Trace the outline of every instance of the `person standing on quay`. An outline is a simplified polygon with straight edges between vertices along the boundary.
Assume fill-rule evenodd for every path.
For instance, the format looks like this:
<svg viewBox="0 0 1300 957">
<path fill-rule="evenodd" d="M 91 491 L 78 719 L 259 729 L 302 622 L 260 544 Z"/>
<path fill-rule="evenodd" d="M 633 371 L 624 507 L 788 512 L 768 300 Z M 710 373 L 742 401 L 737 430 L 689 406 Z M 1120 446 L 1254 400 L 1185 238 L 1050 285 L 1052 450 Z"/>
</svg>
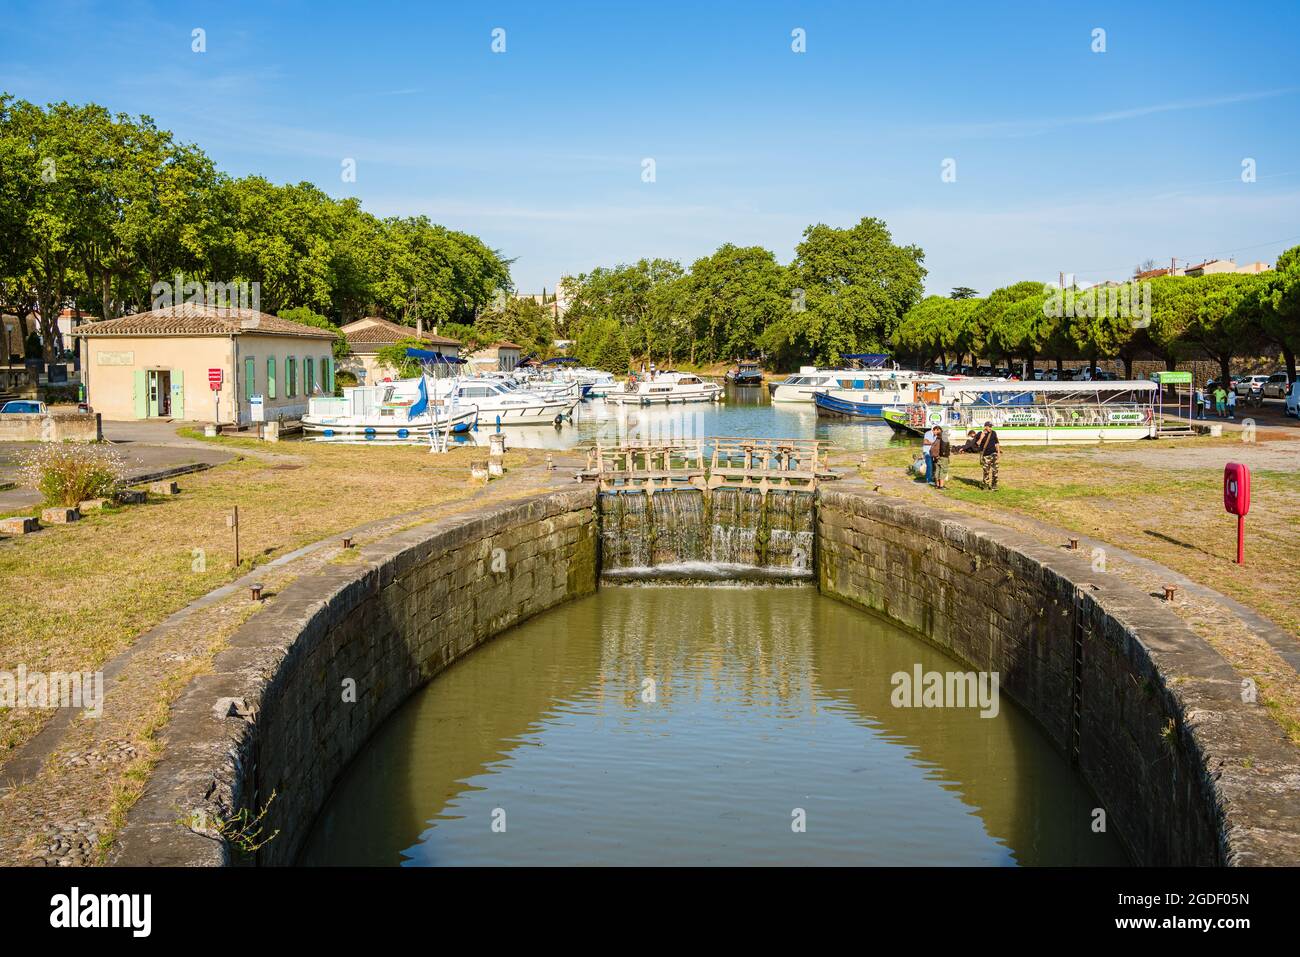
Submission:
<svg viewBox="0 0 1300 957">
<path fill-rule="evenodd" d="M 935 479 L 934 470 L 934 459 L 932 453 L 936 432 L 936 427 L 931 427 L 923 436 L 922 450 L 925 467 L 925 480 L 927 484 L 933 484 Z"/>
<path fill-rule="evenodd" d="M 1235 410 L 1237 402 L 1237 394 L 1235 389 L 1228 391 L 1226 399 L 1228 415 L 1229 419 L 1235 421 Z"/>
<path fill-rule="evenodd" d="M 1197 419 L 1203 418 L 1203 410 L 1205 402 L 1205 396 L 1204 391 L 1201 387 L 1197 387 L 1195 391 L 1192 418 Z"/>
<path fill-rule="evenodd" d="M 999 441 L 997 434 L 993 429 L 990 421 L 985 421 L 981 435 L 976 441 L 976 445 L 980 453 L 981 459 L 983 481 L 982 486 L 985 490 L 997 490 L 999 473 L 998 464 L 1001 453 Z"/>
<path fill-rule="evenodd" d="M 1214 392 L 1215 406 L 1217 416 L 1223 418 L 1226 413 L 1226 393 L 1222 385 L 1217 385 Z"/>
<path fill-rule="evenodd" d="M 941 490 L 945 488 L 949 473 L 951 450 L 951 444 L 944 434 L 940 425 L 933 428 L 934 438 L 931 448 L 931 456 L 934 463 L 935 487 Z"/>
</svg>

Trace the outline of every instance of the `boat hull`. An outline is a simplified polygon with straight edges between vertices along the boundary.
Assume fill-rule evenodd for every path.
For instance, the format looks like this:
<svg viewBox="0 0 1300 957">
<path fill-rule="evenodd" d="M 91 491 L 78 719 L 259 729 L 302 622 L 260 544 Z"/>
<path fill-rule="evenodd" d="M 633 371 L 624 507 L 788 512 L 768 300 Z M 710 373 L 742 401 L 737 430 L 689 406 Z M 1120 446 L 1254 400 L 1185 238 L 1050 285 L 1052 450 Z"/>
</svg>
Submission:
<svg viewBox="0 0 1300 957">
<path fill-rule="evenodd" d="M 328 417 L 303 416 L 302 422 L 304 433 L 332 438 L 338 437 L 416 439 L 425 439 L 435 427 L 440 432 L 447 428 L 447 421 L 444 417 L 433 420 L 426 416 L 407 421 L 397 420 L 393 417 L 357 420 L 351 416 Z M 453 434 L 463 434 L 471 431 L 476 427 L 479 417 L 476 408 L 454 414 L 451 419 L 451 430 Z"/>
<path fill-rule="evenodd" d="M 817 393 L 814 397 L 814 403 L 818 416 L 860 420 L 880 420 L 885 410 L 894 406 L 883 403 L 860 402 L 839 398 L 826 393 Z"/>
<path fill-rule="evenodd" d="M 1000 444 L 1008 446 L 1051 446 L 1136 441 L 1154 437 L 1155 427 L 1150 421 L 1142 423 L 1059 425 L 1027 425 L 1003 424 L 995 425 Z M 939 424 L 953 436 L 953 441 L 964 440 L 966 430 L 982 427 L 983 422 L 976 417 L 972 421 L 958 422 L 949 421 L 948 415 L 918 425 L 913 423 L 905 410 L 885 409 L 880 417 L 897 432 L 920 436 L 930 425 Z M 940 414 L 932 411 L 931 417 Z"/>
<path fill-rule="evenodd" d="M 723 388 L 715 385 L 710 389 L 702 389 L 686 391 L 658 393 L 611 393 L 606 395 L 606 400 L 623 405 L 648 405 L 720 401 L 723 397 Z"/>
</svg>

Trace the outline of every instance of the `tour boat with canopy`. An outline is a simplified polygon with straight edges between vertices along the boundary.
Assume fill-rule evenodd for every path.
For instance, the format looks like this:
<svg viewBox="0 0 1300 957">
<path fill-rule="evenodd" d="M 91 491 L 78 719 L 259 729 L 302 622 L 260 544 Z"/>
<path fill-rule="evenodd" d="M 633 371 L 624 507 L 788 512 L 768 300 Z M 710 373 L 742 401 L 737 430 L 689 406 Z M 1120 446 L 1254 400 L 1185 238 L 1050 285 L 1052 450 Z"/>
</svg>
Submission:
<svg viewBox="0 0 1300 957">
<path fill-rule="evenodd" d="M 991 381 L 987 379 L 966 379 L 941 382 L 938 396 L 932 401 L 919 401 L 907 407 L 882 410 L 882 418 L 897 431 L 921 435 L 934 425 L 941 425 L 956 443 L 971 429 L 980 430 L 987 421 L 997 430 L 1001 443 L 1008 445 L 1048 445 L 1127 441 L 1156 437 L 1159 427 L 1156 403 L 1158 384 L 1150 380 L 1082 381 Z"/>
</svg>

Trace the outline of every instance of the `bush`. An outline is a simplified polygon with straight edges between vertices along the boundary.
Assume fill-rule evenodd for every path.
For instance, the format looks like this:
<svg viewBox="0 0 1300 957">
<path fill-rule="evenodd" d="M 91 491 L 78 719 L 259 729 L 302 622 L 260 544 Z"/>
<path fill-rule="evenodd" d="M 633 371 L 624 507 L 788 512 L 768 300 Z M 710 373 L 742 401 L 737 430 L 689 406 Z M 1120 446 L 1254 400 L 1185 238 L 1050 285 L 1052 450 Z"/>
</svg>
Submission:
<svg viewBox="0 0 1300 957">
<path fill-rule="evenodd" d="M 124 464 L 120 455 L 109 445 L 66 442 L 42 445 L 22 458 L 22 476 L 24 484 L 41 492 L 47 506 L 73 507 L 87 499 L 110 497 L 118 488 L 124 472 Z"/>
</svg>

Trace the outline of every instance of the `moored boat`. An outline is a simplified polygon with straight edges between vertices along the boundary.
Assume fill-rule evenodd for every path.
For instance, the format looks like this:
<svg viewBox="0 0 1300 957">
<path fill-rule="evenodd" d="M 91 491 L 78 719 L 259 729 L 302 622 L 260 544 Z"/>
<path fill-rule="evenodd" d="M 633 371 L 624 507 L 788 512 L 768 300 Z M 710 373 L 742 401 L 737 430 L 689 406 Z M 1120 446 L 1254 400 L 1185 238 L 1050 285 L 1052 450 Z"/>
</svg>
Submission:
<svg viewBox="0 0 1300 957">
<path fill-rule="evenodd" d="M 1146 380 L 1086 382 L 1025 382 L 977 380 L 962 380 L 944 384 L 940 402 L 919 402 L 905 407 L 882 410 L 882 418 L 897 431 L 919 435 L 936 425 L 941 425 L 956 440 L 968 430 L 981 430 L 985 422 L 990 422 L 1004 445 L 1087 444 L 1110 441 L 1133 441 L 1156 436 L 1158 429 L 1155 402 L 1157 383 Z"/>
<path fill-rule="evenodd" d="M 343 388 L 343 397 L 313 397 L 302 420 L 303 430 L 307 434 L 331 438 L 353 437 L 366 439 L 379 438 L 410 440 L 425 438 L 433 431 L 462 434 L 475 429 L 478 419 L 478 408 L 431 400 L 425 379 L 405 379 L 370 385 Z"/>
<path fill-rule="evenodd" d="M 761 367 L 755 362 L 739 362 L 736 367 L 727 371 L 724 378 L 734 386 L 761 386 L 763 381 L 763 373 Z"/>
<path fill-rule="evenodd" d="M 607 393 L 606 400 L 623 405 L 644 405 L 686 402 L 719 401 L 723 398 L 724 388 L 716 383 L 703 381 L 699 376 L 686 373 L 667 372 L 658 374 L 648 379 L 629 379 L 622 389 Z"/>
</svg>

